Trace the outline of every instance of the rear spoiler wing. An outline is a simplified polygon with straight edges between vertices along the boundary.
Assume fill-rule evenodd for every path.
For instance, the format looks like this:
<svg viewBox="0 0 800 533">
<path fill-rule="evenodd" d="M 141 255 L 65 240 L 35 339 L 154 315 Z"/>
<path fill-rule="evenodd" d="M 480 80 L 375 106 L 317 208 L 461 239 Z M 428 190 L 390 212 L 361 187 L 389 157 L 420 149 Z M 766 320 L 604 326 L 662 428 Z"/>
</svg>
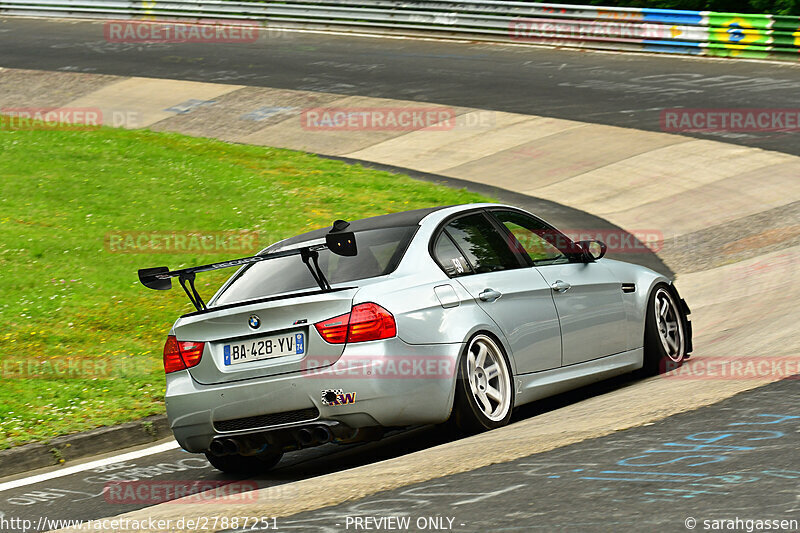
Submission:
<svg viewBox="0 0 800 533">
<path fill-rule="evenodd" d="M 167 266 L 139 269 L 138 274 L 139 280 L 145 287 L 155 290 L 168 290 L 172 288 L 172 278 L 176 276 L 191 302 L 199 312 L 208 308 L 196 289 L 195 284 L 195 278 L 197 273 L 217 270 L 225 268 L 236 267 L 279 258 L 299 255 L 322 291 L 330 291 L 331 287 L 318 263 L 319 251 L 326 249 L 338 255 L 347 256 L 357 256 L 357 248 L 354 233 L 344 231 L 349 225 L 348 221 L 338 220 L 334 222 L 330 232 L 326 234 L 326 243 L 284 251 L 252 256 L 204 265 L 175 270 L 170 270 Z"/>
</svg>

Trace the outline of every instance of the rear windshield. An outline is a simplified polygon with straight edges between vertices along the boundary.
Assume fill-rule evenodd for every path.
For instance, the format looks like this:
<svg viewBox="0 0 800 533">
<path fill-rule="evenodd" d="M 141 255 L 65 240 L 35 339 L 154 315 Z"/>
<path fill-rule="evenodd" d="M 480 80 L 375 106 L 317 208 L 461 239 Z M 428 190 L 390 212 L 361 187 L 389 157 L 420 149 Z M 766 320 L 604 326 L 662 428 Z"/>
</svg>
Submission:
<svg viewBox="0 0 800 533">
<path fill-rule="evenodd" d="M 388 274 L 395 269 L 418 226 L 409 226 L 369 230 L 356 233 L 357 255 L 352 257 L 340 256 L 332 253 L 326 249 L 319 252 L 319 264 L 330 284 L 344 283 Z M 216 300 L 213 305 L 222 305 L 289 292 L 319 288 L 309 270 L 298 255 L 256 263 L 241 271 L 234 280 Z M 286 248 L 277 247 L 268 251 L 274 252 L 322 243 L 321 239 L 292 245 Z"/>
</svg>

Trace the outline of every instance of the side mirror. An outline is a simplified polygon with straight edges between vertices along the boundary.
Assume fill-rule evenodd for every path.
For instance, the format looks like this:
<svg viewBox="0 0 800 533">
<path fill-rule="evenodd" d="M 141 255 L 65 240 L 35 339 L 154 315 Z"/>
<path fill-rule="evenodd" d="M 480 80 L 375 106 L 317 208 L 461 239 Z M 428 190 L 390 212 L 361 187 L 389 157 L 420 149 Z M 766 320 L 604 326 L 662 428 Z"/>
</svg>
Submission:
<svg viewBox="0 0 800 533">
<path fill-rule="evenodd" d="M 597 260 L 601 258 L 606 254 L 607 248 L 606 244 L 598 240 L 588 240 L 584 241 L 579 241 L 578 245 L 582 248 L 586 262 L 589 262 Z"/>
</svg>

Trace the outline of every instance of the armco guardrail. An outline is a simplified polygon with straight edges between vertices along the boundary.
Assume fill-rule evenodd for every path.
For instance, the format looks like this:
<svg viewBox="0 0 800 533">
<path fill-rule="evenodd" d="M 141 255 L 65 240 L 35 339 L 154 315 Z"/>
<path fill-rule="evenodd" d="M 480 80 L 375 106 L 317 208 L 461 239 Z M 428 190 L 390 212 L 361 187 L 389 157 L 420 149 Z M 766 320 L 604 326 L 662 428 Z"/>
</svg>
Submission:
<svg viewBox="0 0 800 533">
<path fill-rule="evenodd" d="M 263 1 L 187 0 L 149 1 L 127 0 L 0 0 L 0 14 L 36 16 L 156 20 L 175 19 L 197 22 L 234 24 L 238 21 L 259 21 L 270 27 L 296 27 L 393 33 L 590 48 L 682 53 L 697 55 L 798 60 L 800 56 L 800 17 L 636 8 L 622 8 L 484 0 L 445 1 L 441 0 L 313 0 Z"/>
</svg>

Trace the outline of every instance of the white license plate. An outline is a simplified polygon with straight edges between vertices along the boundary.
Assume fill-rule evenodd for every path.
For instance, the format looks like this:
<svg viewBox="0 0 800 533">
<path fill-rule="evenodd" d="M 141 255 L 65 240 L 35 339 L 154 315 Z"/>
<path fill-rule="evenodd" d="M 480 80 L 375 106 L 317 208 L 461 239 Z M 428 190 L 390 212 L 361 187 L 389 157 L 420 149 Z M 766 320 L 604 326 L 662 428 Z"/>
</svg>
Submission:
<svg viewBox="0 0 800 533">
<path fill-rule="evenodd" d="M 223 345 L 223 359 L 226 366 L 248 362 L 292 355 L 300 355 L 304 353 L 305 345 L 304 333 L 287 333 L 287 334 L 258 338 L 249 339 L 241 342 Z"/>
</svg>

